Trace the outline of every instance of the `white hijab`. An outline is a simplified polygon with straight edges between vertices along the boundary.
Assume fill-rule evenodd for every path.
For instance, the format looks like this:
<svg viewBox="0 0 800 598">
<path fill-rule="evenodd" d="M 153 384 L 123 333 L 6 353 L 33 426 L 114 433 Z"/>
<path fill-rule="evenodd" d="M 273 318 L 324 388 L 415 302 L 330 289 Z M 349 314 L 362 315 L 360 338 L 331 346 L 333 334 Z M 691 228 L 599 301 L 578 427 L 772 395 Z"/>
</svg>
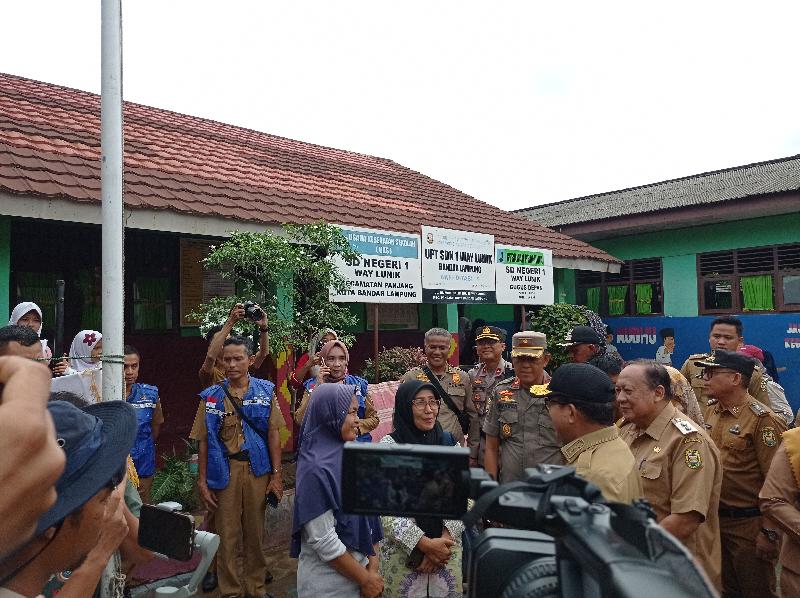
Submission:
<svg viewBox="0 0 800 598">
<path fill-rule="evenodd" d="M 74 338 L 72 342 L 69 355 L 72 369 L 79 373 L 85 370 L 98 369 L 102 368 L 102 362 L 96 363 L 92 361 L 91 352 L 95 345 L 103 338 L 100 332 L 92 330 L 81 330 Z"/>
<path fill-rule="evenodd" d="M 43 317 L 41 309 L 35 302 L 21 302 L 12 311 L 9 320 L 8 325 L 17 325 L 20 319 L 28 313 L 34 311 L 39 315 L 41 323 L 39 329 L 35 331 L 40 338 L 40 342 L 42 346 L 43 355 L 49 358 L 52 354 L 49 349 L 47 339 L 41 339 L 41 332 L 43 325 Z"/>
</svg>

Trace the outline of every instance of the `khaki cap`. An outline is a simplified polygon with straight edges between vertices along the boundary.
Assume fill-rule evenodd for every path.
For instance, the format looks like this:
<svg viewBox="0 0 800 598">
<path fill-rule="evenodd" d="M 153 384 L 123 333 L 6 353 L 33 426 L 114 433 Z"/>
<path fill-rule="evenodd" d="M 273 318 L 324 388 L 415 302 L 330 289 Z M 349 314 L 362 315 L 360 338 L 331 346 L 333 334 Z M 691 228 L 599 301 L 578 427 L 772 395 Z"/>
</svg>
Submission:
<svg viewBox="0 0 800 598">
<path fill-rule="evenodd" d="M 525 331 L 514 334 L 512 338 L 512 346 L 511 357 L 517 357 L 524 356 L 537 358 L 543 355 L 547 348 L 547 336 L 543 333 L 532 331 Z"/>
</svg>

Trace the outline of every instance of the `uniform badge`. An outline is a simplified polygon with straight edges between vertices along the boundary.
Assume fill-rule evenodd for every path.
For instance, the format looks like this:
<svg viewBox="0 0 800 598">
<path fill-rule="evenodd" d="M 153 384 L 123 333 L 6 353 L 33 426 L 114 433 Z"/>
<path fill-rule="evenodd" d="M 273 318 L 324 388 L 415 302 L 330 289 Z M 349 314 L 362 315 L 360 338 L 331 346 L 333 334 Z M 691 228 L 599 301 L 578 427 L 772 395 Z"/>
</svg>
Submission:
<svg viewBox="0 0 800 598">
<path fill-rule="evenodd" d="M 685 452 L 685 462 L 688 468 L 693 469 L 700 469 L 702 466 L 702 459 L 699 450 L 693 449 L 687 449 Z"/>
<path fill-rule="evenodd" d="M 741 431 L 739 424 L 735 425 L 729 429 L 729 432 L 736 435 L 739 435 Z"/>
<path fill-rule="evenodd" d="M 511 427 L 510 424 L 506 423 L 502 425 L 502 434 L 504 439 L 510 438 L 512 433 Z"/>
<path fill-rule="evenodd" d="M 422 372 L 417 375 L 417 379 L 424 382 L 429 383 L 430 381 L 427 375 L 423 372 Z"/>
<path fill-rule="evenodd" d="M 653 449 L 654 454 L 655 453 L 659 453 L 661 452 L 661 448 L 657 446 L 656 445 Z"/>
<path fill-rule="evenodd" d="M 771 447 L 776 446 L 778 442 L 774 427 L 766 427 L 762 429 L 762 438 L 766 446 Z"/>
<path fill-rule="evenodd" d="M 513 402 L 514 400 L 513 398 L 514 392 L 510 390 L 503 390 L 498 392 L 498 402 Z"/>
<path fill-rule="evenodd" d="M 531 394 L 535 396 L 543 396 L 549 393 L 549 384 L 545 384 L 541 385 L 533 385 L 530 389 Z"/>
<path fill-rule="evenodd" d="M 461 380 L 461 377 L 459 373 L 453 373 L 452 378 L 453 379 L 453 383 L 457 385 L 460 384 Z"/>
<path fill-rule="evenodd" d="M 712 429 L 712 425 L 707 423 L 704 423 L 704 427 L 707 429 Z"/>
</svg>

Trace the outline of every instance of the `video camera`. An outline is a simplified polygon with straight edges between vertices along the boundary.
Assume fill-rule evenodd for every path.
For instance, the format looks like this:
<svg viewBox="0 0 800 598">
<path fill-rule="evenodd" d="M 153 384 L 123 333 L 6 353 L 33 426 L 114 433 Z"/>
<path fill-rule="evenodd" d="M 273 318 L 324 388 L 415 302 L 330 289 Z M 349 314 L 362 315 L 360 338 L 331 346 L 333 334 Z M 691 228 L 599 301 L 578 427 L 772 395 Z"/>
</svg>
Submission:
<svg viewBox="0 0 800 598">
<path fill-rule="evenodd" d="M 464 546 L 469 598 L 561 597 L 566 598 L 635 598 L 715 597 L 717 593 L 686 548 L 656 523 L 654 514 L 644 500 L 632 506 L 605 501 L 598 487 L 576 476 L 574 468 L 545 465 L 526 470 L 527 480 L 498 486 L 482 469 L 469 469 L 469 451 L 460 447 L 348 443 L 344 447 L 342 490 L 344 511 L 355 514 L 440 517 L 444 519 L 463 519 L 469 533 L 484 519 L 503 526 L 486 529 L 471 546 Z M 477 501 L 468 511 L 468 498 Z"/>
</svg>

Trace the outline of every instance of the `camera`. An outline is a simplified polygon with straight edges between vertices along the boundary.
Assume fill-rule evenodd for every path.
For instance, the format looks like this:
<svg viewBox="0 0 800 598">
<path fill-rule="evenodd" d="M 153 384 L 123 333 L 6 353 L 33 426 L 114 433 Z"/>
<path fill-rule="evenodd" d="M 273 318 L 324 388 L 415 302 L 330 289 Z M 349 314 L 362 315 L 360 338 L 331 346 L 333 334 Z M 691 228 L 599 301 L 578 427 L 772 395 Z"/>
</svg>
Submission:
<svg viewBox="0 0 800 598">
<path fill-rule="evenodd" d="M 645 500 L 629 505 L 606 501 L 597 487 L 575 475 L 575 468 L 545 465 L 525 470 L 528 479 L 499 486 L 482 469 L 469 469 L 469 451 L 460 447 L 345 443 L 342 478 L 343 507 L 346 513 L 436 517 L 463 520 L 466 528 L 464 551 L 469 598 L 561 597 L 566 598 L 631 598 L 646 595 L 650 598 L 673 598 L 677 596 L 711 598 L 717 595 L 707 577 L 684 546 L 656 523 L 654 514 Z M 493 526 L 477 536 L 477 525 L 490 520 Z M 468 510 L 468 498 L 476 501 Z"/>
<path fill-rule="evenodd" d="M 247 318 L 254 322 L 258 322 L 264 317 L 264 313 L 262 309 L 258 307 L 253 301 L 248 301 L 243 304 L 244 311 Z"/>
</svg>

